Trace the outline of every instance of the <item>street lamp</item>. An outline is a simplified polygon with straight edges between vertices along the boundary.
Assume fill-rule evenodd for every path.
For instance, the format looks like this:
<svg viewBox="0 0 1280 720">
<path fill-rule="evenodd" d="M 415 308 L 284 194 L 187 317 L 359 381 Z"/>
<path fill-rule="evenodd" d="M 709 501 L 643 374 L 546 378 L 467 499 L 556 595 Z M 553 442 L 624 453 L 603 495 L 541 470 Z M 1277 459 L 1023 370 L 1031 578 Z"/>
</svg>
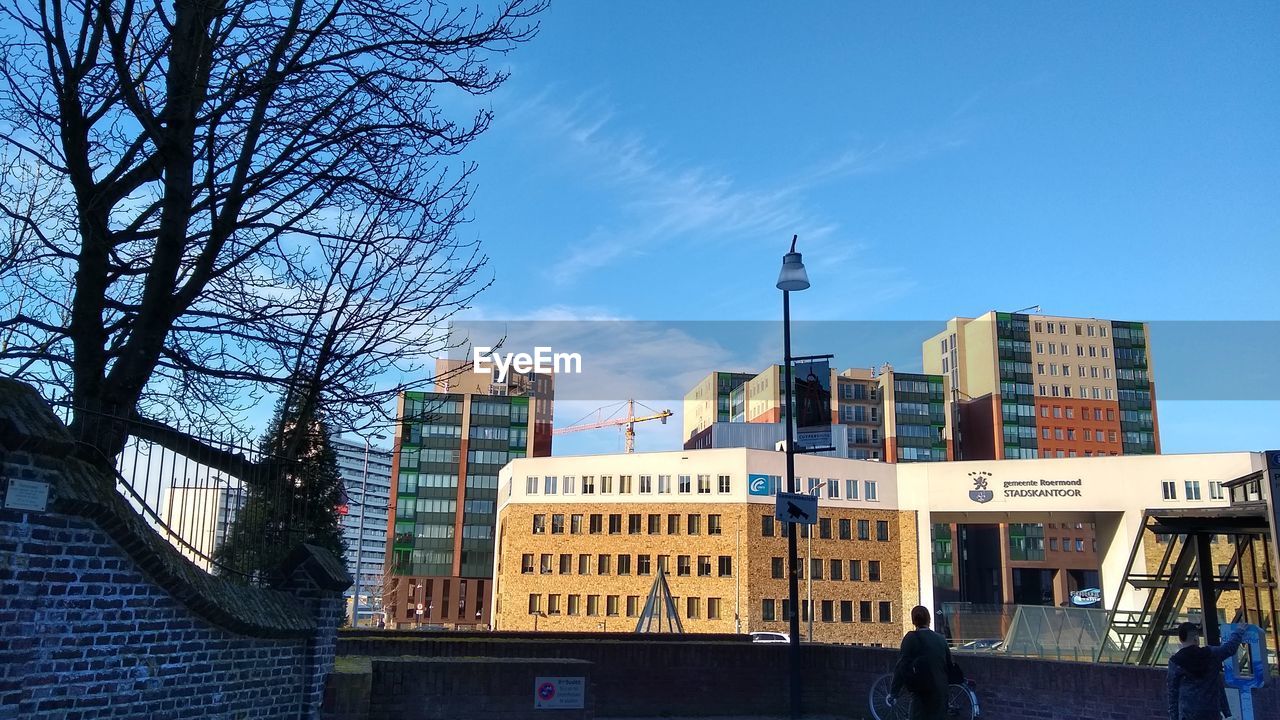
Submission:
<svg viewBox="0 0 1280 720">
<path fill-rule="evenodd" d="M 813 642 L 813 621 L 814 613 L 812 591 L 813 570 L 812 555 L 812 544 L 813 528 L 809 527 L 807 535 L 808 550 L 807 548 L 806 570 L 807 598 L 806 602 L 807 610 L 807 633 L 809 642 Z M 820 481 L 817 485 L 809 490 L 809 494 L 816 498 L 820 496 L 824 484 Z"/>
<path fill-rule="evenodd" d="M 362 557 L 363 535 L 365 515 L 368 508 L 367 495 L 367 486 L 370 449 L 371 451 L 370 437 L 364 438 L 365 449 L 357 540 L 352 609 L 351 626 L 354 628 L 358 626 L 358 608 L 360 593 L 360 579 L 362 571 Z M 372 439 L 383 440 L 386 436 L 373 434 Z"/>
<path fill-rule="evenodd" d="M 534 623 L 533 628 L 534 632 L 538 632 L 538 624 L 539 618 L 544 618 L 548 616 L 542 611 L 540 610 L 530 611 L 530 615 L 534 617 Z"/>
<path fill-rule="evenodd" d="M 799 490 L 795 474 L 793 385 L 789 296 L 791 292 L 808 289 L 810 285 L 801 254 L 795 250 L 798 236 L 794 234 L 790 251 L 783 256 L 782 266 L 776 286 L 783 294 L 784 368 L 784 387 L 786 414 L 784 419 L 786 440 L 785 451 L 788 492 L 794 493 Z M 796 526 L 789 522 L 788 542 L 789 564 L 789 604 L 790 608 L 789 627 L 790 701 L 792 718 L 799 719 L 801 714 L 801 691 L 799 629 Z"/>
</svg>

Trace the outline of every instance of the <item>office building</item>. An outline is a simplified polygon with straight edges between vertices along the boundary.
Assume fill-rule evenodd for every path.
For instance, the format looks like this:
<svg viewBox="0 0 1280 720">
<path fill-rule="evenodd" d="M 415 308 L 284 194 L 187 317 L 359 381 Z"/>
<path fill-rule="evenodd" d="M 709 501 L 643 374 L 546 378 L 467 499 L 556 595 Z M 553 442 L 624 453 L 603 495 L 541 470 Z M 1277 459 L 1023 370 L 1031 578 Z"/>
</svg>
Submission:
<svg viewBox="0 0 1280 720">
<path fill-rule="evenodd" d="M 389 627 L 433 626 L 475 627 L 489 624 L 498 473 L 512 458 L 550 455 L 554 388 L 550 375 L 514 375 L 501 382 L 493 375 L 473 373 L 465 364 L 443 360 L 438 366 L 436 392 L 404 392 L 399 400 L 390 500 L 394 512 L 387 523 L 387 557 L 384 606 Z"/>
<path fill-rule="evenodd" d="M 924 371 L 946 376 L 951 384 L 958 435 L 957 459 L 1080 457 L 1159 453 L 1159 436 L 1147 325 L 1134 322 L 993 312 L 974 318 L 952 318 L 944 331 L 923 343 Z"/>
<path fill-rule="evenodd" d="M 1126 571 L 1142 575 L 1163 555 L 1162 539 L 1142 529 L 1147 510 L 1225 509 L 1224 483 L 1265 469 L 1263 453 L 1229 453 L 891 464 L 801 455 L 795 461 L 802 488 L 819 494 L 818 523 L 800 536 L 802 632 L 812 616 L 814 641 L 894 645 L 909 626 L 908 611 L 917 604 L 950 611 L 959 604 L 1059 606 L 1101 596 L 1101 607 L 1140 611 L 1150 590 L 1141 583 L 1124 584 Z M 659 568 L 663 571 L 686 632 L 786 631 L 789 613 L 784 526 L 775 519 L 775 495 L 785 472 L 785 453 L 740 448 L 515 460 L 500 472 L 494 625 L 500 630 L 634 631 Z M 1231 551 L 1221 542 L 1214 549 L 1215 561 L 1226 563 Z M 1194 612 L 1199 600 L 1188 594 L 1182 611 Z M 959 535 L 941 536 L 934 529 L 961 527 Z M 1228 618 L 1239 602 L 1223 595 Z"/>
<path fill-rule="evenodd" d="M 335 453 L 347 501 L 340 510 L 340 522 L 347 549 L 346 565 L 353 579 L 359 576 L 360 606 L 362 622 L 366 613 L 376 610 L 381 606 L 386 549 L 391 476 L 391 454 L 388 450 L 339 437 L 330 440 Z M 345 592 L 349 600 L 356 589 L 354 585 Z"/>
<path fill-rule="evenodd" d="M 831 370 L 831 419 L 835 452 L 821 453 L 838 457 L 892 462 L 937 462 L 951 458 L 951 415 L 948 411 L 949 381 L 945 376 L 898 372 L 890 364 L 877 369 L 850 368 L 839 373 Z M 781 365 L 773 365 L 741 382 L 728 393 L 729 423 L 775 425 L 781 438 L 786 403 L 782 395 L 783 373 Z M 705 449 L 721 447 L 749 447 L 767 450 L 773 446 L 757 443 L 762 434 L 687 422 L 691 414 L 703 417 L 708 380 L 739 381 L 744 374 L 714 372 L 686 395 L 684 406 L 686 421 L 685 449 Z"/>
<path fill-rule="evenodd" d="M 723 423 L 733 421 L 730 395 L 740 385 L 754 377 L 754 373 L 716 371 L 709 374 L 696 384 L 685 396 L 683 407 L 683 439 L 687 440 L 717 422 Z"/>
</svg>

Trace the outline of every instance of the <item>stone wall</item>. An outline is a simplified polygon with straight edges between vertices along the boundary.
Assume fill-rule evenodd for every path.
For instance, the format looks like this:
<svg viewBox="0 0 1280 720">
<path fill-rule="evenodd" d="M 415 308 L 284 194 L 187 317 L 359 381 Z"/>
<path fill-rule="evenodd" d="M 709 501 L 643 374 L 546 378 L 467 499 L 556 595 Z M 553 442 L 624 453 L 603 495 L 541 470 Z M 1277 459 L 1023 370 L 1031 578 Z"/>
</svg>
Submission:
<svg viewBox="0 0 1280 720">
<path fill-rule="evenodd" d="M 716 637 L 695 639 L 654 636 L 563 635 L 540 638 L 531 633 L 463 636 L 360 633 L 339 637 L 340 657 L 433 658 L 442 662 L 479 657 L 504 658 L 578 659 L 590 662 L 595 717 L 650 717 L 785 716 L 788 711 L 787 647 Z M 1168 716 L 1164 699 L 1165 669 L 1032 660 L 987 654 L 957 656 L 957 660 L 977 685 L 983 718 L 990 720 L 1109 718 L 1163 720 Z M 806 713 L 816 717 L 868 718 L 868 692 L 875 679 L 891 669 L 897 657 L 896 650 L 834 645 L 816 645 L 803 648 L 802 678 Z M 1280 689 L 1273 685 L 1255 693 L 1255 717 L 1280 717 Z M 385 716 L 369 714 L 330 714 L 330 708 L 338 708 L 346 691 L 333 686 L 326 704 L 325 720 L 380 720 Z M 369 684 L 375 694 L 387 688 L 373 662 Z M 403 673 L 428 673 L 427 669 L 398 666 L 400 683 L 412 685 Z M 454 706 L 458 720 L 473 718 L 464 707 Z"/>
<path fill-rule="evenodd" d="M 0 508 L 0 720 L 70 720 L 93 717 L 165 719 L 209 718 L 223 720 L 318 718 L 324 682 L 333 662 L 336 629 L 343 613 L 341 591 L 350 583 L 341 564 L 321 549 L 300 545 L 285 564 L 283 584 L 273 589 L 243 587 L 203 572 L 162 539 L 114 489 L 114 476 L 70 457 L 75 443 L 30 387 L 0 379 L 0 506 L 12 478 L 49 484 L 49 503 L 44 512 Z"/>
</svg>

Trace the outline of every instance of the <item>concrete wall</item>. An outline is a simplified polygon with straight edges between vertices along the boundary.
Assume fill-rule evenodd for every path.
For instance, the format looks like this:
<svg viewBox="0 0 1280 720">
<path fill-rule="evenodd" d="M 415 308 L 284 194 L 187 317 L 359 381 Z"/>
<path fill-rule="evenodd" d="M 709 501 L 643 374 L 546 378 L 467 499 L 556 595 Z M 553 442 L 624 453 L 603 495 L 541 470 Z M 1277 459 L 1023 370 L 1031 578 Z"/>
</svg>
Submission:
<svg viewBox="0 0 1280 720">
<path fill-rule="evenodd" d="M 64 720 L 99 717 L 175 720 L 199 717 L 216 720 L 307 719 L 318 716 L 324 679 L 332 664 L 336 631 L 343 612 L 341 592 L 348 582 L 339 560 L 321 550 L 302 546 L 290 559 L 278 590 L 238 586 L 201 570 L 152 530 L 115 490 L 113 476 L 69 457 L 75 443 L 30 387 L 0 379 L 0 498 L 13 478 L 49 484 L 47 511 L 0 510 L 0 720 Z"/>
</svg>

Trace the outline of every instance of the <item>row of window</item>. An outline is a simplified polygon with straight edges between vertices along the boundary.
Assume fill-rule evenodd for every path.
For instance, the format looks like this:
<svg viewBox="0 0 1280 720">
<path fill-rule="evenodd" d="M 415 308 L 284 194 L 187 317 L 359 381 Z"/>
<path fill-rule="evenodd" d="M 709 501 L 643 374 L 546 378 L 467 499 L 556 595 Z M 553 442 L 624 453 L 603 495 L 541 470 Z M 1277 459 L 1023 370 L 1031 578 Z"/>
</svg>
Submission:
<svg viewBox="0 0 1280 720">
<path fill-rule="evenodd" d="M 1201 481 L 1187 480 L 1184 483 L 1184 497 L 1188 500 L 1202 500 Z M 1178 499 L 1176 480 L 1164 480 L 1162 484 L 1162 495 L 1164 500 L 1174 500 Z M 1222 481 L 1208 481 L 1210 499 L 1215 500 L 1224 499 L 1225 493 Z"/>
<path fill-rule="evenodd" d="M 848 600 L 837 601 L 829 600 L 821 600 L 819 606 L 819 614 L 814 618 L 824 622 L 835 622 L 850 623 L 854 622 L 854 601 Z M 858 622 L 867 623 L 877 622 L 884 623 L 892 623 L 892 603 L 888 601 L 858 601 Z M 790 619 L 791 612 L 789 600 L 785 599 L 778 601 L 766 598 L 761 601 L 761 615 L 763 621 L 768 622 Z M 799 605 L 801 610 L 801 621 L 807 621 L 812 611 L 812 601 L 801 601 Z M 781 607 L 781 615 L 776 611 Z M 879 612 L 872 616 L 875 609 Z M 837 621 L 837 607 L 839 612 Z"/>
<path fill-rule="evenodd" d="M 614 494 L 616 489 L 617 494 L 633 494 L 636 488 L 632 475 L 619 475 L 615 487 L 615 477 L 611 475 L 602 475 L 598 477 L 593 475 L 583 475 L 581 479 L 581 494 Z M 547 476 L 540 478 L 536 476 L 526 476 L 526 495 L 535 495 L 541 493 L 547 495 L 564 494 L 568 495 L 577 494 L 579 489 L 578 478 L 574 476 Z M 731 475 L 717 475 L 713 484 L 712 475 L 696 475 L 696 494 L 711 494 L 714 488 L 718 494 L 727 494 L 732 492 Z M 678 475 L 676 486 L 678 494 L 694 494 L 694 475 Z M 638 490 L 640 494 L 653 494 L 655 490 L 654 475 L 639 475 Z M 659 495 L 672 493 L 671 475 L 657 475 L 656 491 Z"/>
<path fill-rule="evenodd" d="M 1074 547 L 1074 552 L 1085 552 L 1085 541 L 1081 538 L 1074 538 L 1074 545 L 1071 538 L 1065 537 L 1061 537 L 1061 548 L 1062 552 L 1072 552 Z M 1059 542 L 1057 537 L 1051 537 L 1049 540 L 1049 551 L 1059 551 Z M 1092 539 L 1092 551 L 1097 552 L 1097 543 L 1096 539 Z"/>
<path fill-rule="evenodd" d="M 1070 377 L 1072 372 L 1071 365 L 1065 363 L 1061 365 L 1061 372 L 1059 372 L 1059 365 L 1055 363 L 1049 363 L 1046 370 L 1046 363 L 1036 363 L 1036 373 L 1042 375 Z M 1098 366 L 1077 365 L 1078 377 L 1083 378 L 1087 377 L 1108 379 L 1112 378 L 1111 367 L 1103 366 L 1100 371 Z"/>
<path fill-rule="evenodd" d="M 858 559 L 845 560 L 836 558 L 826 560 L 818 558 L 810 558 L 808 571 L 811 578 L 815 580 L 822 580 L 859 582 L 863 581 L 863 561 Z M 771 578 L 776 579 L 787 579 L 785 558 L 776 556 L 771 558 Z M 881 560 L 867 560 L 865 580 L 871 582 L 881 582 Z M 797 576 L 802 580 L 805 576 L 804 562 L 797 564 Z"/>
<path fill-rule="evenodd" d="M 1116 395 L 1110 387 L 1102 388 L 1079 385 L 1077 394 L 1073 396 L 1080 399 L 1113 400 Z M 1057 397 L 1072 398 L 1074 393 L 1071 385 L 1039 384 L 1037 394 L 1042 397 Z"/>
<path fill-rule="evenodd" d="M 1085 442 L 1109 442 L 1114 443 L 1118 441 L 1117 431 L 1107 431 L 1085 428 L 1080 431 Z M 1073 441 L 1077 439 L 1077 433 L 1075 428 L 1057 428 L 1041 427 L 1041 438 L 1047 440 L 1052 439 Z"/>
<path fill-rule="evenodd" d="M 1075 449 L 1066 450 L 1060 449 L 1040 448 L 1040 457 L 1045 458 L 1074 458 L 1081 456 Z M 1094 457 L 1117 456 L 1120 454 L 1116 451 L 1110 451 L 1098 450 L 1096 453 L 1091 450 L 1085 450 L 1082 457 Z"/>
<path fill-rule="evenodd" d="M 1041 405 L 1040 410 L 1040 417 L 1049 418 L 1051 412 L 1053 418 L 1076 419 L 1075 406 L 1057 406 Z M 1080 419 L 1088 421 L 1091 415 L 1094 421 L 1101 422 L 1104 418 L 1104 408 L 1080 406 Z M 1116 417 L 1114 408 L 1105 408 L 1105 421 L 1114 422 Z"/>
<path fill-rule="evenodd" d="M 670 562 L 672 555 L 628 554 L 579 554 L 575 556 L 566 552 L 558 555 L 543 552 L 536 559 L 533 553 L 524 553 L 521 560 L 521 574 L 541 574 L 573 575 L 594 575 L 606 576 L 611 575 L 627 576 L 632 574 L 634 556 L 634 574 L 643 576 L 654 575 L 655 568 L 665 574 L 671 574 Z M 695 572 L 697 577 L 733 577 L 733 557 L 728 555 L 708 556 L 677 555 L 675 575 L 685 577 L 693 576 Z"/>
<path fill-rule="evenodd" d="M 842 484 L 840 479 L 809 477 L 806 484 L 800 483 L 801 478 L 796 478 L 797 482 L 802 488 L 807 487 L 808 494 L 831 499 L 841 499 L 843 490 L 843 499 L 860 500 L 860 485 L 857 479 L 845 479 Z M 751 476 L 753 491 L 757 481 L 763 481 L 768 495 L 776 496 L 780 490 L 784 491 L 782 476 L 776 475 L 761 476 Z M 861 499 L 872 502 L 878 501 L 878 481 L 867 480 L 861 482 Z"/>
<path fill-rule="evenodd" d="M 626 534 L 680 535 L 682 526 L 686 535 L 701 535 L 703 526 L 703 515 L 673 513 L 664 515 L 653 513 L 648 514 L 632 513 L 627 515 Z M 605 515 L 600 513 L 590 514 L 569 514 L 567 529 L 569 534 L 585 534 L 600 534 L 605 533 Z M 706 535 L 720 535 L 723 531 L 722 515 L 709 513 L 706 517 Z M 607 514 L 607 534 L 623 534 L 623 513 Z M 566 514 L 550 514 L 550 534 L 564 534 L 566 530 Z M 535 514 L 532 518 L 532 534 L 546 534 L 548 530 L 548 514 Z"/>
<path fill-rule="evenodd" d="M 760 515 L 761 523 L 761 536 L 766 537 L 773 537 L 777 528 L 779 537 L 788 537 L 789 523 L 776 522 L 774 515 Z M 841 518 L 834 523 L 840 540 L 853 540 L 854 520 L 847 518 Z M 817 526 L 819 539 L 833 539 L 833 519 L 829 517 L 820 517 Z M 889 524 L 888 520 L 876 520 L 875 525 L 875 541 L 887 543 L 890 539 Z M 856 519 L 857 540 L 866 541 L 871 539 L 871 522 L 865 519 Z M 801 538 L 809 537 L 809 525 L 801 525 Z"/>
<path fill-rule="evenodd" d="M 1108 324 L 1095 325 L 1086 323 L 1074 323 L 1075 336 L 1087 335 L 1089 337 L 1094 337 L 1096 332 L 1098 337 L 1108 337 Z M 1034 332 L 1038 333 L 1045 332 L 1052 334 L 1056 334 L 1067 335 L 1067 323 L 1057 322 L 1059 323 L 1035 321 L 1033 324 Z"/>
<path fill-rule="evenodd" d="M 590 595 L 570 594 L 563 596 L 566 602 L 562 605 L 560 594 L 529 594 L 528 611 L 530 615 L 555 616 L 559 615 L 597 617 L 622 617 L 624 595 Z M 703 617 L 704 599 L 699 597 L 673 597 L 674 604 L 685 620 L 697 620 Z M 723 613 L 723 599 L 716 597 L 705 598 L 706 620 L 720 620 Z M 644 607 L 639 595 L 625 596 L 625 617 L 638 618 Z M 604 601 L 602 608 L 601 597 Z"/>
</svg>

